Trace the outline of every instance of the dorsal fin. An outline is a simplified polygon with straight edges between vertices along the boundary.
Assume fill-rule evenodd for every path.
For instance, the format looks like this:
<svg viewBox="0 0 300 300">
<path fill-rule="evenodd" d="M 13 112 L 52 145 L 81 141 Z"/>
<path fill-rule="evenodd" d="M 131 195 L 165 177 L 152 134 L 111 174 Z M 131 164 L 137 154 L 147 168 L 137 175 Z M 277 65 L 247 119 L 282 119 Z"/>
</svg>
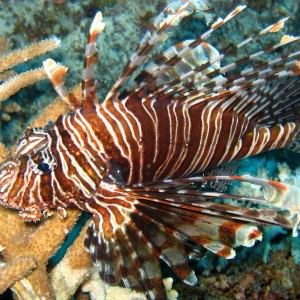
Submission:
<svg viewBox="0 0 300 300">
<path fill-rule="evenodd" d="M 195 48 L 189 48 L 189 45 L 193 43 L 196 40 L 186 40 L 188 41 L 183 41 L 176 44 L 167 50 L 157 59 L 149 63 L 137 76 L 134 80 L 135 82 L 130 88 L 130 90 L 125 90 L 125 94 L 136 91 L 142 96 L 152 93 L 156 94 L 160 88 L 169 86 L 171 90 L 185 83 L 194 81 L 202 76 L 204 74 L 220 68 L 219 62 L 216 63 L 204 70 L 203 74 L 200 72 L 197 73 L 193 71 L 202 65 L 211 61 L 216 57 L 219 56 L 219 52 L 212 46 L 205 42 L 203 42 Z M 160 68 L 177 56 L 182 49 L 187 49 L 183 58 L 173 65 L 169 65 L 164 72 L 160 72 Z M 193 76 L 191 76 L 185 81 L 183 78 L 194 72 Z M 177 81 L 177 84 L 170 84 Z"/>
<path fill-rule="evenodd" d="M 215 66 L 226 56 L 236 53 L 238 49 L 242 48 L 250 42 L 263 35 L 271 31 L 276 27 L 285 22 L 287 18 L 285 18 L 273 24 L 244 40 L 240 43 L 222 51 L 220 55 L 216 49 L 214 55 L 207 56 L 210 60 L 204 60 L 204 62 L 195 64 L 190 72 L 187 73 L 182 76 L 178 76 L 167 84 L 171 87 L 173 87 L 181 82 L 184 83 L 193 82 L 195 86 L 199 86 L 202 83 L 209 83 L 212 79 L 217 80 L 218 76 L 224 74 L 230 70 L 248 62 L 252 59 L 256 58 L 266 52 L 274 51 L 276 48 L 265 49 L 265 51 L 259 51 L 248 58 L 243 58 L 221 68 Z M 188 54 L 201 45 L 204 47 L 203 41 L 205 41 L 209 35 L 211 30 L 209 30 L 199 38 L 188 44 L 174 55 L 165 59 L 161 65 L 155 70 L 155 76 L 153 76 L 153 80 L 147 83 L 149 85 L 154 84 L 154 80 L 164 73 L 186 59 Z M 236 14 L 232 13 L 227 16 L 228 20 Z M 207 74 L 207 76 L 195 76 L 200 73 Z M 206 44 L 206 48 L 214 48 L 210 45 Z M 197 82 L 194 82 L 193 78 L 197 78 Z M 192 87 L 189 83 L 188 89 Z M 144 89 L 146 84 L 142 84 Z M 225 24 L 224 20 L 221 25 Z"/>
<path fill-rule="evenodd" d="M 95 77 L 94 79 L 95 68 L 98 61 L 98 55 L 96 47 L 96 41 L 97 37 L 103 30 L 106 24 L 102 22 L 102 15 L 99 11 L 94 18 L 90 30 L 86 47 L 85 55 L 84 66 L 82 77 L 82 101 L 83 105 L 93 105 L 93 103 L 98 101 L 95 91 Z M 80 101 L 71 93 L 66 89 L 65 84 L 66 79 L 65 78 L 68 68 L 58 64 L 52 59 L 48 59 L 43 62 L 43 64 L 46 72 L 51 82 L 59 97 L 65 102 L 70 105 L 71 109 L 76 109 L 81 107 Z"/>
<path fill-rule="evenodd" d="M 122 99 L 134 94 L 141 98 L 161 100 L 171 99 L 192 105 L 204 101 L 223 100 L 233 95 L 237 98 L 244 98 L 240 95 L 244 91 L 255 86 L 263 85 L 262 90 L 268 85 L 267 82 L 275 79 L 292 75 L 297 75 L 300 71 L 298 58 L 300 51 L 293 51 L 287 54 L 285 52 L 276 58 L 266 62 L 257 64 L 241 71 L 241 67 L 245 66 L 256 61 L 259 57 L 267 53 L 274 52 L 281 47 L 299 39 L 299 37 L 284 36 L 279 43 L 265 48 L 233 62 L 222 67 L 217 66 L 225 56 L 233 54 L 238 50 L 257 38 L 262 36 L 270 32 L 278 32 L 288 18 L 285 18 L 261 30 L 238 44 L 227 49 L 221 54 L 213 47 L 205 43 L 203 43 L 211 33 L 224 24 L 244 8 L 244 6 L 238 7 L 223 20 L 219 20 L 205 33 L 195 40 L 178 43 L 168 50 L 157 59 L 151 62 L 139 72 L 130 75 L 130 79 L 125 79 L 133 82 L 132 86 L 129 85 L 119 97 Z M 205 55 L 200 54 L 200 49 L 207 50 Z M 230 106 L 230 101 L 226 101 L 225 105 Z M 197 60 L 190 60 L 195 57 Z"/>
<path fill-rule="evenodd" d="M 43 63 L 45 71 L 59 97 L 65 102 L 73 109 L 79 108 L 81 105 L 80 101 L 72 94 L 66 89 L 65 85 L 64 85 L 66 80 L 65 78 L 68 68 L 65 67 L 56 63 L 53 59 L 48 59 L 43 62 Z"/>
<path fill-rule="evenodd" d="M 272 126 L 278 124 L 284 124 L 288 122 L 294 122 L 299 121 L 300 105 L 300 77 L 295 78 L 291 77 L 283 80 L 279 80 L 259 86 L 255 86 L 245 91 L 239 92 L 235 98 L 235 102 L 231 104 L 233 110 L 238 114 L 244 114 L 253 122 L 262 126 Z"/>
<path fill-rule="evenodd" d="M 135 77 L 151 56 L 150 54 L 154 47 L 167 40 L 171 31 L 177 26 L 178 26 L 182 19 L 197 11 L 201 11 L 205 14 L 209 10 L 209 6 L 202 0 L 194 0 L 190 1 L 176 0 L 169 4 L 155 20 L 153 24 L 144 36 L 121 74 L 119 78 L 111 89 L 106 99 L 114 98 L 126 87 L 128 82 Z"/>
<path fill-rule="evenodd" d="M 98 60 L 97 43 L 96 45 L 98 35 L 104 30 L 105 24 L 102 20 L 102 16 L 101 12 L 97 12 L 91 25 L 89 33 L 85 51 L 85 55 L 84 66 L 82 76 L 82 98 L 84 103 L 90 90 L 95 91 L 95 70 Z"/>
<path fill-rule="evenodd" d="M 211 68 L 224 57 L 224 54 L 214 55 L 213 59 L 199 66 L 195 65 L 191 71 L 180 77 L 178 73 L 176 78 L 168 83 L 164 82 L 164 86 L 156 86 L 156 90 L 152 89 L 151 97 L 155 98 L 166 97 L 172 97 L 177 100 L 193 102 L 196 98 L 197 101 L 208 100 L 221 99 L 255 85 L 259 85 L 271 80 L 281 77 L 299 74 L 299 62 L 297 58 L 300 54 L 300 51 L 295 51 L 287 54 L 283 54 L 279 57 L 267 62 L 261 63 L 241 71 L 240 68 L 244 65 L 251 63 L 263 54 L 273 52 L 279 48 L 292 42 L 299 40 L 299 37 L 288 37 L 277 44 L 258 51 L 224 66 L 219 68 Z M 156 85 L 157 79 L 162 73 L 160 69 L 149 82 L 149 80 L 139 88 L 144 92 L 136 91 L 142 97 L 147 95 L 147 86 Z M 252 37 L 234 47 L 235 51 L 254 38 Z M 172 67 L 168 66 L 166 69 L 167 61 L 159 68 L 166 71 Z M 255 35 L 255 37 L 267 32 L 266 29 Z M 278 22 L 267 28 L 270 30 L 280 22 Z M 230 53 L 233 48 L 231 48 L 226 52 Z M 226 75 L 229 71 L 233 74 Z M 201 77 L 196 75 L 201 73 Z M 182 86 L 179 88 L 175 87 Z"/>
</svg>

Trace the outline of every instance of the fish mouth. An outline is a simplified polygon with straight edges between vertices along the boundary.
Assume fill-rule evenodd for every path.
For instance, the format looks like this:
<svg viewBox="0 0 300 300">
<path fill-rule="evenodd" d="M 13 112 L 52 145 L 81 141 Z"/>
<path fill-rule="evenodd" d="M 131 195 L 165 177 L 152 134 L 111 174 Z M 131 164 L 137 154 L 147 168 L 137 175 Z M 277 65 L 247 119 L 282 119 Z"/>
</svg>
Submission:
<svg viewBox="0 0 300 300">
<path fill-rule="evenodd" d="M 17 161 L 18 160 L 7 160 L 0 165 L 0 204 L 5 206 L 8 204 L 9 198 L 9 192 L 11 188 L 11 187 L 15 181 L 19 170 L 19 165 Z"/>
</svg>

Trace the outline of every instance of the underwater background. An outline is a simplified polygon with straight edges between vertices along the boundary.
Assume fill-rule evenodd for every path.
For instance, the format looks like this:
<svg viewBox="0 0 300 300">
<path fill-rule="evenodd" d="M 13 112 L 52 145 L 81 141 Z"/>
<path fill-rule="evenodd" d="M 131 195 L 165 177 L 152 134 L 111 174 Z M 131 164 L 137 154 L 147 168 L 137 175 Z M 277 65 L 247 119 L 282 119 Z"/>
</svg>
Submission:
<svg viewBox="0 0 300 300">
<path fill-rule="evenodd" d="M 103 99 L 115 81 L 145 32 L 153 20 L 170 1 L 158 0 L 147 1 L 129 0 L 67 1 L 59 0 L 23 1 L 4 0 L 0 1 L 0 37 L 9 40 L 12 49 L 17 49 L 46 38 L 55 36 L 61 40 L 61 47 L 14 68 L 17 74 L 42 65 L 42 61 L 50 57 L 69 68 L 67 75 L 67 86 L 71 88 L 80 83 L 83 63 L 83 57 L 87 33 L 95 13 L 101 9 L 106 27 L 99 39 L 99 63 L 96 74 L 99 99 Z M 178 292 L 178 299 L 300 299 L 300 237 L 293 238 L 290 232 L 277 227 L 264 228 L 264 240 L 251 248 L 237 249 L 237 257 L 232 260 L 226 260 L 211 253 L 206 253 L 202 259 L 191 261 L 198 276 L 199 286 L 189 287 L 174 278 L 173 289 Z M 224 16 L 239 4 L 246 4 L 249 8 L 216 32 L 208 41 L 219 50 L 239 42 L 256 31 L 286 16 L 291 16 L 281 33 L 300 35 L 300 0 L 275 1 L 271 0 L 227 1 L 213 0 L 208 2 L 212 8 L 211 17 Z M 55 92 L 47 79 L 24 89 L 0 104 L 0 142 L 9 147 L 13 146 L 28 125 L 56 96 Z M 300 187 L 300 155 L 284 149 L 263 154 L 241 162 L 238 173 L 273 179 L 292 184 Z M 181 40 L 194 38 L 204 32 L 207 20 L 200 14 L 196 14 L 183 21 L 165 48 Z M 69 237 L 67 243 L 63 245 L 62 250 L 50 261 L 49 270 L 61 260 L 67 247 L 71 244 L 79 229 L 74 229 Z M 252 52 L 260 48 L 260 40 L 247 46 L 247 51 Z M 79 228 L 83 226 L 89 215 L 83 215 L 79 220 Z M 19 108 L 14 112 L 6 108 L 15 102 Z M 172 276 L 169 270 L 162 265 L 166 277 Z M 78 292 L 75 297 L 83 300 L 86 295 Z M 9 299 L 10 293 L 0 295 L 0 299 Z M 227 57 L 225 61 L 229 62 L 233 58 Z M 245 191 L 250 188 L 245 185 Z M 118 299 L 122 300 L 122 294 Z"/>
</svg>

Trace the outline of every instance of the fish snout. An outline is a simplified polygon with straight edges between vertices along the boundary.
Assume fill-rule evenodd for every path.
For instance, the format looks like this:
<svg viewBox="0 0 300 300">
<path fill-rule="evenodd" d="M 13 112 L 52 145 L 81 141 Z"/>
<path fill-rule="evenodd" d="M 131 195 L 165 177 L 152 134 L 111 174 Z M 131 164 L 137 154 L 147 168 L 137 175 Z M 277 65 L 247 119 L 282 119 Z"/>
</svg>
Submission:
<svg viewBox="0 0 300 300">
<path fill-rule="evenodd" d="M 9 160 L 0 164 L 0 205 L 2 205 L 7 206 L 10 192 L 13 185 L 16 179 L 18 173 L 19 167 L 19 163 L 15 160 Z"/>
</svg>

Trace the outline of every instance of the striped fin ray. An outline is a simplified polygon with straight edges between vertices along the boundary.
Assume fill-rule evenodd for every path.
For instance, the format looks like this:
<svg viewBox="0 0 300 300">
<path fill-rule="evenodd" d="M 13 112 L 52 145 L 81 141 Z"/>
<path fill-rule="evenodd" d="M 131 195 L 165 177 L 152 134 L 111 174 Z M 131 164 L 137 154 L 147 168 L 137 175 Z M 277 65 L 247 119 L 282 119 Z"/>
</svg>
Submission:
<svg viewBox="0 0 300 300">
<path fill-rule="evenodd" d="M 245 113 L 249 119 L 258 124 L 266 126 L 271 126 L 277 124 L 284 124 L 288 122 L 294 122 L 299 120 L 300 105 L 299 101 L 300 93 L 300 77 L 295 78 L 291 77 L 283 80 L 278 80 L 274 82 L 267 83 L 261 86 L 256 86 L 247 90 L 248 91 L 237 93 L 238 97 L 233 106 L 234 111 L 239 114 Z M 255 103 L 251 110 L 249 110 L 249 105 Z M 281 101 L 277 101 L 280 97 Z"/>
<path fill-rule="evenodd" d="M 145 82 L 140 81 L 140 85 L 144 94 L 146 94 L 147 88 L 146 90 L 147 85 L 151 83 L 152 86 L 154 86 L 153 91 L 155 87 L 155 78 L 160 78 L 158 77 L 169 73 L 175 75 L 177 70 L 173 68 L 178 64 L 178 69 L 183 66 L 189 67 L 192 63 L 187 64 L 182 60 L 187 56 L 193 57 L 194 56 L 199 60 L 199 52 L 202 47 L 204 50 L 204 54 L 208 49 L 211 53 L 209 55 L 217 56 L 218 51 L 211 46 L 206 43 L 204 43 L 209 36 L 216 30 L 222 26 L 231 19 L 243 10 L 247 6 L 238 6 L 223 19 L 219 18 L 214 24 L 212 24 L 211 28 L 203 34 L 198 38 L 189 42 L 188 41 L 176 44 L 160 56 L 157 60 L 160 64 L 155 64 L 154 62 L 150 62 L 149 66 L 144 70 L 138 74 L 136 79 L 139 83 L 139 78 L 144 78 Z M 197 64 L 205 59 L 205 57 L 202 57 Z M 133 89 L 134 85 L 128 89 L 129 91 Z M 174 86 L 176 84 L 170 84 L 170 86 Z M 159 87 L 155 88 L 159 91 Z M 185 47 L 181 47 L 182 44 Z M 132 74 L 133 80 L 134 78 Z"/>
<path fill-rule="evenodd" d="M 102 20 L 102 15 L 99 11 L 95 16 L 90 29 L 85 51 L 85 55 L 84 66 L 82 76 L 82 99 L 85 100 L 89 92 L 95 90 L 95 68 L 98 62 L 98 55 L 96 43 L 98 35 L 104 30 L 105 24 Z"/>
<path fill-rule="evenodd" d="M 189 83 L 187 82 L 195 81 L 197 76 L 198 78 L 204 75 L 200 72 L 197 73 L 193 71 L 195 69 L 210 61 L 215 57 L 219 55 L 219 52 L 212 46 L 204 42 L 192 49 L 188 49 L 182 59 L 172 66 L 170 66 L 162 72 L 159 72 L 159 68 L 173 58 L 183 49 L 188 48 L 188 46 L 194 42 L 194 40 L 189 40 L 180 42 L 173 46 L 163 53 L 163 56 L 154 62 L 150 63 L 135 79 L 137 83 L 134 87 L 141 86 L 138 91 L 139 95 L 145 95 L 150 92 L 156 95 L 158 90 L 165 93 L 168 89 L 168 87 L 172 89 L 176 86 L 180 86 L 184 83 Z M 203 73 L 211 72 L 221 67 L 217 63 L 206 69 L 205 69 Z M 194 72 L 194 76 L 191 76 L 184 82 L 181 78 L 186 76 L 186 74 L 190 74 Z M 159 89 L 167 85 L 163 90 Z"/>
<path fill-rule="evenodd" d="M 125 224 L 118 228 L 114 234 L 108 239 L 102 238 L 101 242 L 98 241 L 96 257 L 91 256 L 99 272 L 101 278 L 110 284 L 117 283 L 116 279 L 122 279 L 125 287 L 140 292 L 146 293 L 149 299 L 165 299 L 166 296 L 163 284 L 161 278 L 161 273 L 158 259 L 154 254 L 150 247 L 145 243 L 133 225 L 129 224 Z M 108 257 L 107 252 L 117 252 L 119 255 L 117 260 L 113 261 Z M 85 242 L 86 247 L 89 247 L 89 236 L 87 235 Z M 102 243 L 109 244 L 110 245 L 110 249 L 102 247 Z M 93 230 L 93 236 L 96 233 L 101 236 L 101 232 Z M 115 272 L 117 276 L 112 276 Z"/>
<path fill-rule="evenodd" d="M 212 29 L 205 33 L 199 38 L 195 40 L 182 42 L 175 45 L 169 49 L 158 59 L 158 63 L 151 63 L 136 79 L 139 83 L 139 77 L 144 78 L 145 81 L 141 81 L 140 84 L 146 95 L 147 90 L 153 90 L 158 89 L 162 84 L 169 85 L 164 89 L 165 93 L 169 86 L 171 88 L 181 83 L 194 82 L 197 78 L 197 82 L 201 78 L 200 84 L 202 82 L 208 83 L 207 82 L 214 78 L 225 73 L 225 68 L 234 67 L 238 66 L 247 61 L 247 58 L 243 58 L 236 62 L 222 68 L 222 69 L 214 67 L 216 65 L 226 56 L 233 54 L 238 50 L 257 38 L 271 31 L 285 22 L 289 18 L 284 18 L 251 36 L 237 45 L 227 49 L 221 54 L 212 46 L 204 42 L 211 33 Z M 289 40 L 264 51 L 260 51 L 250 56 L 253 58 L 274 50 L 283 44 L 289 43 L 292 39 Z M 210 48 L 210 51 L 209 55 L 203 55 L 206 52 L 203 52 L 201 57 L 199 57 L 200 48 Z M 187 58 L 190 56 L 194 56 L 199 60 L 195 63 Z M 164 75 L 170 73 L 174 75 L 167 81 L 162 79 L 166 79 Z M 232 13 L 225 18 L 226 22 L 236 14 Z M 214 30 L 225 23 L 223 20 L 217 27 L 211 26 Z M 211 76 L 202 76 L 207 73 Z M 212 68 L 216 70 L 212 73 Z M 184 47 L 180 46 L 184 43 Z"/>
<path fill-rule="evenodd" d="M 109 239 L 106 239 L 103 233 L 103 231 L 98 229 L 99 224 L 95 225 L 95 221 L 92 221 L 89 226 L 86 235 L 85 242 L 85 246 L 86 250 L 90 253 L 92 260 L 95 264 L 98 270 L 101 279 L 110 284 L 122 281 L 121 280 L 121 271 L 119 267 L 121 258 L 120 248 L 118 244 L 115 236 L 113 236 Z"/>
<path fill-rule="evenodd" d="M 184 244 L 180 237 L 172 229 L 167 229 L 159 223 L 149 217 L 144 216 L 134 207 L 135 199 L 110 184 L 102 187 L 100 191 L 96 194 L 94 199 L 87 204 L 87 209 L 93 213 L 93 220 L 88 229 L 85 241 L 85 246 L 98 270 L 101 278 L 109 283 L 117 283 L 122 279 L 125 286 L 134 290 L 146 293 L 150 299 L 166 299 L 165 291 L 162 282 L 159 261 L 160 257 L 167 263 L 182 280 L 188 284 L 193 285 L 197 283 L 196 277 L 188 264 L 186 255 L 184 249 Z"/>
<path fill-rule="evenodd" d="M 64 85 L 66 80 L 65 78 L 68 68 L 65 67 L 56 63 L 53 59 L 48 59 L 43 62 L 43 65 L 46 73 L 52 84 L 59 97 L 65 102 L 72 108 L 75 109 L 80 107 L 81 105 L 79 100 L 71 93 L 66 89 L 65 85 Z"/>
<path fill-rule="evenodd" d="M 83 104 L 88 104 L 84 102 L 86 102 L 93 104 L 95 100 L 97 103 L 98 101 L 95 91 L 95 68 L 98 62 L 98 55 L 96 43 L 96 40 L 99 34 L 104 30 L 105 24 L 102 20 L 102 16 L 101 12 L 98 12 L 95 17 L 90 28 L 88 39 L 86 47 L 85 54 L 84 66 L 82 76 L 82 94 Z M 59 97 L 65 102 L 74 110 L 81 107 L 81 102 L 73 94 L 69 92 L 65 86 L 66 79 L 65 76 L 67 72 L 68 68 L 65 67 L 57 63 L 52 59 L 48 59 L 43 62 L 43 64 L 46 73 Z"/>
<path fill-rule="evenodd" d="M 198 282 L 194 273 L 191 269 L 188 264 L 186 255 L 184 251 L 184 246 L 181 235 L 180 237 L 175 230 L 165 226 L 150 215 L 144 214 L 139 207 L 140 204 L 135 204 L 136 210 L 131 213 L 132 227 L 136 227 L 136 231 L 139 232 L 139 235 L 149 246 L 150 244 L 157 257 L 161 258 L 175 273 L 183 282 L 190 285 L 194 285 Z"/>
<path fill-rule="evenodd" d="M 248 202 L 259 203 L 267 206 L 267 203 L 258 198 L 248 197 L 226 193 L 206 191 L 162 189 L 156 190 L 154 187 L 145 191 L 141 190 L 133 190 L 136 197 L 142 202 L 149 202 L 151 206 L 155 204 L 151 202 L 159 203 L 159 206 L 164 205 L 168 206 L 168 211 L 179 207 L 183 210 L 191 211 L 200 214 L 199 218 L 204 216 L 217 217 L 221 219 L 239 220 L 259 224 L 272 225 L 276 225 L 288 228 L 295 228 L 295 221 L 291 215 L 285 212 L 267 208 L 246 208 L 242 206 L 225 204 L 216 202 L 213 200 L 220 199 L 231 199 L 239 201 Z"/>
<path fill-rule="evenodd" d="M 138 73 L 142 67 L 148 60 L 151 56 L 151 52 L 156 45 L 166 41 L 171 31 L 177 26 L 178 26 L 181 20 L 196 11 L 201 11 L 204 13 L 210 9 L 204 0 L 193 0 L 189 1 L 179 0 L 175 0 L 168 5 L 156 19 L 148 31 L 142 39 L 119 78 L 111 89 L 106 99 L 114 98 L 116 94 L 120 93 L 130 80 L 132 78 Z"/>
<path fill-rule="evenodd" d="M 297 236 L 297 231 L 299 227 L 300 219 L 300 189 L 294 186 L 270 180 L 256 178 L 249 176 L 225 176 L 220 175 L 216 176 L 202 176 L 178 179 L 174 180 L 165 180 L 161 182 L 157 182 L 158 185 L 165 184 L 165 189 L 156 189 L 154 184 L 144 184 L 144 188 L 138 187 L 130 189 L 133 193 L 137 193 L 141 199 L 144 194 L 145 199 L 158 198 L 162 201 L 167 201 L 189 205 L 191 204 L 195 205 L 201 209 L 211 209 L 211 214 L 215 209 L 217 214 L 222 212 L 232 214 L 232 217 L 237 214 L 237 218 L 254 222 L 279 225 L 285 227 L 293 229 L 293 234 Z M 175 189 L 173 188 L 186 183 L 193 182 L 206 183 L 212 181 L 220 181 L 218 180 L 235 181 L 239 183 L 247 182 L 264 189 L 264 194 L 258 197 L 216 192 L 192 190 L 193 189 Z M 267 210 L 263 209 L 245 209 L 239 206 L 230 208 L 230 206 L 224 204 L 212 203 L 207 202 L 207 200 L 216 198 L 230 198 L 242 202 L 250 202 L 258 204 L 268 208 Z"/>
<path fill-rule="evenodd" d="M 234 74 L 227 77 L 218 78 L 207 83 L 205 83 L 199 88 L 195 89 L 194 93 L 191 93 L 190 96 L 194 95 L 196 97 L 191 97 L 187 101 L 191 101 L 195 98 L 200 99 L 202 98 L 211 100 L 216 99 L 230 95 L 253 86 L 260 85 L 273 80 L 284 77 L 298 75 L 300 71 L 299 64 L 299 60 L 296 59 L 289 61 L 286 60 L 290 57 L 285 57 L 284 59 L 280 59 L 280 63 L 277 63 L 279 59 L 275 59 L 266 64 L 264 63 L 256 66 Z M 299 55 L 300 53 L 299 51 L 289 56 L 295 55 Z M 196 91 L 200 89 L 204 91 L 197 94 Z M 218 95 L 214 96 L 215 92 Z M 195 83 L 198 85 L 199 82 Z"/>
<path fill-rule="evenodd" d="M 249 88 L 253 86 L 262 85 L 269 81 L 288 76 L 298 75 L 300 71 L 299 60 L 293 57 L 299 56 L 300 52 L 298 51 L 280 57 L 267 62 L 261 63 L 255 66 L 249 68 L 242 71 L 238 71 L 228 76 L 222 76 L 222 73 L 236 70 L 243 65 L 249 63 L 255 58 L 256 60 L 259 55 L 265 54 L 264 49 L 247 57 L 241 59 L 236 62 L 207 73 L 201 73 L 201 77 L 191 77 L 191 82 L 185 82 L 183 87 L 170 89 L 166 88 L 158 90 L 152 97 L 157 97 L 168 98 L 172 97 L 183 102 L 208 101 L 216 99 L 222 99 L 238 92 Z M 180 81 L 176 80 L 170 83 L 171 86 L 177 85 L 181 82 L 181 78 Z M 280 45 L 280 44 L 270 47 L 273 49 Z M 188 76 L 183 80 L 189 80 Z"/>
<path fill-rule="evenodd" d="M 127 223 L 124 227 L 117 231 L 117 236 L 120 246 L 122 254 L 121 269 L 124 283 L 126 287 L 137 291 L 146 293 L 149 299 L 165 299 L 166 295 L 161 278 L 161 274 L 159 262 L 153 253 L 151 248 L 140 238 L 139 234 L 134 227 Z"/>
<path fill-rule="evenodd" d="M 196 82 L 187 83 L 184 89 L 181 89 L 179 96 L 175 96 L 175 100 L 180 100 L 185 102 L 202 101 L 210 101 L 216 99 L 221 99 L 249 88 L 253 86 L 262 85 L 274 80 L 290 76 L 298 75 L 300 71 L 298 55 L 299 56 L 300 52 L 298 51 L 280 57 L 267 62 L 261 63 L 242 71 L 238 71 L 228 76 L 219 76 L 221 72 L 219 71 L 235 71 L 243 64 L 250 63 L 257 53 L 265 54 L 264 50 L 254 53 L 251 59 L 251 55 L 227 66 L 206 74 Z M 163 97 L 171 97 L 178 91 L 175 90 L 168 93 Z M 295 38 L 290 41 L 294 41 L 300 38 Z"/>
<path fill-rule="evenodd" d="M 145 216 L 149 216 L 165 226 L 169 230 L 173 230 L 183 238 L 196 243 L 217 254 L 226 258 L 233 258 L 235 255 L 234 247 L 242 245 L 245 246 L 253 246 L 254 242 L 261 239 L 261 234 L 257 227 L 244 221 L 227 218 L 222 215 L 220 216 L 209 215 L 201 212 L 198 208 L 194 212 L 191 205 L 180 205 L 179 203 L 162 201 L 154 196 L 149 202 L 139 198 L 140 203 L 135 205 L 138 210 Z"/>
<path fill-rule="evenodd" d="M 163 287 L 159 263 L 159 259 L 164 260 L 173 270 L 181 280 L 190 285 L 195 285 L 197 281 L 194 273 L 188 264 L 184 241 L 188 240 L 203 246 L 210 251 L 227 258 L 232 258 L 235 254 L 233 248 L 239 245 L 252 246 L 256 240 L 261 240 L 261 234 L 257 227 L 243 220 L 231 220 L 229 214 L 207 214 L 204 209 L 188 204 L 165 200 L 158 197 L 151 198 L 143 197 L 141 193 L 119 189 L 114 186 L 106 186 L 106 193 L 97 193 L 97 199 L 88 204 L 89 211 L 93 212 L 93 221 L 88 230 L 85 241 L 85 246 L 90 253 L 93 261 L 99 272 L 101 278 L 110 283 L 116 283 L 122 279 L 126 287 L 146 293 L 149 299 L 167 299 Z M 169 195 L 161 195 L 165 197 Z"/>
</svg>

